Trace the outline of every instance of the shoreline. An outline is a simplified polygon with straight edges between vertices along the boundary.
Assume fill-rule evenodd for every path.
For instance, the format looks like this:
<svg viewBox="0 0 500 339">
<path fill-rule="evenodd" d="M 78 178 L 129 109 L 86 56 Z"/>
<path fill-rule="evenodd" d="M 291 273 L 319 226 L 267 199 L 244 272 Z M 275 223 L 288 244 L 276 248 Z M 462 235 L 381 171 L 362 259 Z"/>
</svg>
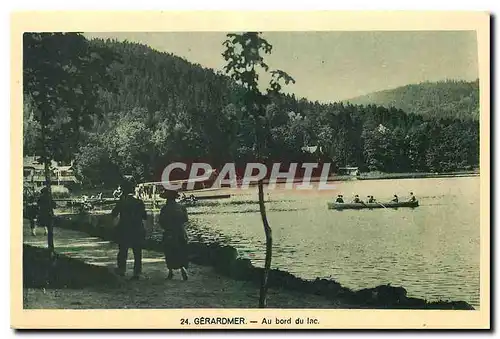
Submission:
<svg viewBox="0 0 500 339">
<path fill-rule="evenodd" d="M 473 177 L 480 176 L 480 172 L 470 171 L 463 171 L 461 172 L 435 173 L 429 172 L 400 173 L 388 173 L 372 174 L 368 173 L 359 177 L 358 180 L 375 180 L 398 179 L 407 179 L 430 178 L 444 178 L 467 177 Z"/>
<path fill-rule="evenodd" d="M 418 179 L 460 178 L 463 177 L 479 177 L 480 173 L 476 171 L 459 171 L 455 172 L 438 173 L 426 172 L 389 173 L 371 172 L 362 173 L 358 176 L 346 175 L 332 175 L 327 177 L 326 184 L 338 182 L 353 181 L 385 180 Z M 237 188 L 232 188 L 228 186 L 224 186 L 213 188 L 216 190 L 221 190 L 225 192 L 236 192 L 241 190 L 238 183 Z M 309 181 L 313 186 L 322 182 L 322 177 L 311 177 Z M 276 189 L 281 189 L 280 185 L 286 184 L 286 179 L 280 178 L 276 178 Z M 292 180 L 294 186 L 296 186 L 307 182 L 300 178 Z M 262 179 L 265 190 L 269 184 L 269 179 Z M 255 188 L 259 185 L 255 182 L 250 182 L 249 187 Z M 206 189 L 212 189 L 211 187 Z"/>
<path fill-rule="evenodd" d="M 471 177 L 476 177 L 480 175 L 479 171 L 457 171 L 453 172 L 445 172 L 441 173 L 425 172 L 384 173 L 380 172 L 367 172 L 363 173 L 358 176 L 346 175 L 330 175 L 327 179 L 327 183 L 342 181 L 371 180 L 407 179 L 432 178 L 448 178 Z M 111 192 L 114 189 L 110 188 L 102 190 L 95 188 L 85 188 L 78 191 L 78 197 L 82 195 L 82 193 L 94 193 L 103 191 L 107 191 Z M 207 191 L 211 190 L 215 191 L 222 190 L 227 190 L 228 192 L 241 190 L 238 188 L 232 188 L 229 186 L 222 186 L 220 187 L 210 187 L 203 189 Z M 321 177 L 312 177 L 309 183 L 318 183 L 321 181 Z M 277 178 L 276 181 L 277 185 L 286 183 L 285 179 Z M 301 179 L 293 179 L 294 184 L 299 184 L 304 181 Z M 257 187 L 257 182 L 250 182 L 248 187 Z M 264 185 L 269 185 L 269 179 L 264 179 L 263 181 Z M 75 197 L 74 193 L 70 193 L 70 197 Z"/>
<path fill-rule="evenodd" d="M 417 172 L 395 173 L 369 172 L 363 173 L 357 176 L 349 175 L 329 175 L 325 183 L 330 183 L 342 181 L 372 180 L 409 179 L 443 178 L 477 177 L 481 174 L 476 171 L 458 171 L 456 172 L 433 173 L 431 172 Z M 322 177 L 310 177 L 309 183 L 314 184 L 322 181 Z M 286 179 L 280 178 L 276 178 L 276 184 L 278 185 L 286 183 Z M 300 178 L 293 180 L 293 185 L 301 184 L 305 181 Z M 219 188 L 214 188 L 231 191 L 236 189 L 227 186 L 223 186 Z M 269 183 L 269 179 L 263 179 L 264 189 Z M 248 187 L 257 187 L 257 182 L 250 182 Z"/>
<path fill-rule="evenodd" d="M 355 291 L 345 287 L 333 280 L 323 279 L 308 280 L 300 278 L 288 272 L 276 269 L 272 269 L 269 274 L 269 287 L 285 293 L 294 292 L 302 294 L 304 298 L 311 296 L 320 296 L 333 303 L 332 305 L 350 305 L 346 308 L 374 308 L 397 309 L 463 309 L 474 310 L 473 306 L 463 301 L 437 301 L 429 302 L 423 299 L 408 297 L 406 289 L 396 286 L 382 285 L 371 288 L 367 288 Z M 239 258 L 237 250 L 231 246 L 224 246 L 217 244 L 206 244 L 192 241 L 189 245 L 190 262 L 206 267 L 212 267 L 214 271 L 228 279 L 252 283 L 257 291 L 263 269 L 252 265 L 251 260 Z M 58 228 L 79 231 L 109 241 L 113 241 L 113 233 L 106 216 L 93 216 L 86 214 L 81 215 L 67 215 L 58 217 Z M 153 238 L 148 238 L 144 248 L 151 251 L 162 251 L 161 244 Z"/>
</svg>

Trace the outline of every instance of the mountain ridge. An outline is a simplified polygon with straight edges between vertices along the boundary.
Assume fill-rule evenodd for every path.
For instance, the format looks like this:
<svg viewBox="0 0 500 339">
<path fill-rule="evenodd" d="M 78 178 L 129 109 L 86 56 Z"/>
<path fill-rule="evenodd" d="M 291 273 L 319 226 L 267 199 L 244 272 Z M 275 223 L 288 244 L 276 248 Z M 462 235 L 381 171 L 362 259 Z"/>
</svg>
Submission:
<svg viewBox="0 0 500 339">
<path fill-rule="evenodd" d="M 367 94 L 344 100 L 341 102 L 359 105 L 367 105 L 371 104 L 388 108 L 393 107 L 412 114 L 417 114 L 427 118 L 442 118 L 446 119 L 451 118 L 479 120 L 479 80 L 470 81 L 462 80 L 449 79 L 438 81 L 427 81 L 415 84 L 410 84 L 390 89 L 372 92 Z"/>
</svg>

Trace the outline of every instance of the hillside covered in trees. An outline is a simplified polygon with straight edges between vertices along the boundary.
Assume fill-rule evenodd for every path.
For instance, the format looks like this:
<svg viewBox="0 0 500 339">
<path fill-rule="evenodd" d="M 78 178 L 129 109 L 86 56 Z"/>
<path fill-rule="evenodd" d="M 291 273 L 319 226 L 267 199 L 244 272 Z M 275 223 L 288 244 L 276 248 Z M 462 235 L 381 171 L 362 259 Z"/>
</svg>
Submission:
<svg viewBox="0 0 500 339">
<path fill-rule="evenodd" d="M 346 102 L 363 105 L 372 104 L 387 107 L 395 107 L 409 113 L 419 114 L 427 118 L 440 118 L 479 119 L 479 80 L 471 82 L 450 80 L 437 82 L 426 82 L 418 84 L 411 84 L 393 89 L 375 92 L 370 94 L 346 100 Z"/>
<path fill-rule="evenodd" d="M 74 161 L 78 174 L 86 185 L 115 185 L 123 174 L 133 174 L 139 181 L 158 180 L 165 165 L 174 161 L 206 161 L 217 167 L 228 161 L 243 164 L 254 159 L 253 143 L 255 139 L 248 116 L 243 113 L 242 94 L 244 90 L 225 76 L 167 53 L 159 52 L 140 44 L 107 40 L 91 40 L 90 45 L 101 51 L 106 50 L 116 57 L 109 68 L 109 75 L 114 84 L 99 90 L 97 105 L 102 113 L 94 116 L 91 128 L 81 133 L 78 153 L 69 155 Z M 445 115 L 415 114 L 409 110 L 370 105 L 365 106 L 342 103 L 323 104 L 290 95 L 273 96 L 266 109 L 267 141 L 271 145 L 268 157 L 269 161 L 293 162 L 321 160 L 331 162 L 336 166 L 355 165 L 365 171 L 376 170 L 389 172 L 438 171 L 453 171 L 477 166 L 479 161 L 479 123 L 464 114 L 458 119 Z M 31 111 L 29 93 L 25 93 L 24 136 L 24 153 L 31 154 L 35 153 L 34 142 L 39 126 L 30 119 Z M 300 150 L 305 146 L 320 146 L 322 153 L 311 155 Z M 420 98 L 414 90 L 411 97 L 422 102 L 433 99 L 423 90 Z M 478 100 L 464 90 L 463 101 Z M 477 108 L 477 102 L 469 105 Z"/>
</svg>

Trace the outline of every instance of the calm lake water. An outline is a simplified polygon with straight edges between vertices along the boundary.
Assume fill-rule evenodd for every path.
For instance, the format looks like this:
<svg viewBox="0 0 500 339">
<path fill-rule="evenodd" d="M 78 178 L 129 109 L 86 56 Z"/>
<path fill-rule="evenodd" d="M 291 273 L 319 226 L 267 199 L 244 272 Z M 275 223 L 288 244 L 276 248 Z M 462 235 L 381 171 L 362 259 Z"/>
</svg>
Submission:
<svg viewBox="0 0 500 339">
<path fill-rule="evenodd" d="M 381 180 L 338 182 L 335 192 L 306 192 L 272 190 L 267 192 L 270 201 L 267 205 L 268 218 L 272 228 L 274 241 L 272 267 L 282 269 L 304 278 L 331 278 L 352 289 L 368 288 L 387 283 L 407 288 L 409 296 L 424 298 L 428 300 L 463 300 L 479 307 L 480 237 L 479 177 L 456 178 Z M 216 206 L 193 207 L 189 209 L 192 224 L 190 232 L 192 238 L 207 242 L 215 241 L 232 245 L 240 251 L 241 256 L 251 259 L 255 265 L 263 266 L 265 239 L 257 203 L 243 203 L 243 200 L 256 199 L 256 191 L 247 194 L 222 201 Z M 329 211 L 325 203 L 338 193 L 350 200 L 357 193 L 364 200 L 368 194 L 373 195 L 381 202 L 389 200 L 394 193 L 405 199 L 410 191 L 414 192 L 420 203 L 419 208 Z"/>
</svg>

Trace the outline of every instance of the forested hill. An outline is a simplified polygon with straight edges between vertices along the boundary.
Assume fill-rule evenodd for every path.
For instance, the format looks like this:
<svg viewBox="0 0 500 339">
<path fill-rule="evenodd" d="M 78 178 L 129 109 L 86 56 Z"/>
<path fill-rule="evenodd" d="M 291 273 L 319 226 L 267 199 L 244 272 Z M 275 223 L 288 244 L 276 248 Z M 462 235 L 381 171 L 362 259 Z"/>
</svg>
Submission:
<svg viewBox="0 0 500 339">
<path fill-rule="evenodd" d="M 174 161 L 205 161 L 216 167 L 227 162 L 234 162 L 239 166 L 255 159 L 253 123 L 243 109 L 243 89 L 230 81 L 228 77 L 170 54 L 156 51 L 147 46 L 135 43 L 106 40 L 91 40 L 90 44 L 98 50 L 106 50 L 119 57 L 112 64 L 110 74 L 113 84 L 102 87 L 97 98 L 99 107 L 103 114 L 95 117 L 93 125 L 84 135 L 77 153 L 68 155 L 74 159 L 78 176 L 88 185 L 114 185 L 121 175 L 131 174 L 141 181 L 158 180 L 165 165 Z M 411 114 L 399 109 L 372 105 L 363 106 L 340 103 L 321 104 L 291 95 L 280 95 L 272 98 L 266 109 L 266 136 L 268 140 L 268 160 L 277 162 L 326 161 L 332 163 L 332 167 L 350 165 L 359 166 L 362 171 L 375 170 L 389 172 L 438 171 L 453 171 L 477 166 L 479 159 L 479 124 L 459 119 L 424 119 L 421 115 Z M 29 121 L 29 114 L 24 115 L 24 153 L 29 154 L 36 152 L 32 141 L 36 139 L 37 126 Z M 318 154 L 309 154 L 302 151 L 303 146 L 317 146 Z M 25 101 L 25 112 L 30 112 L 29 103 Z"/>
<path fill-rule="evenodd" d="M 145 45 L 131 42 L 121 42 L 110 40 L 92 39 L 91 44 L 107 47 L 119 56 L 120 62 L 113 65 L 112 72 L 118 86 L 118 93 L 103 95 L 102 104 L 105 112 L 142 107 L 150 111 L 172 110 L 183 109 L 188 110 L 198 108 L 209 109 L 215 106 L 219 109 L 221 104 L 229 101 L 229 95 L 235 88 L 230 89 L 231 85 L 227 77 L 220 74 L 216 74 L 213 70 L 204 68 L 200 65 L 191 63 L 182 58 L 169 53 L 159 52 Z"/>
<path fill-rule="evenodd" d="M 434 118 L 440 118 L 479 119 L 479 81 L 468 82 L 464 81 L 447 80 L 438 82 L 427 82 L 408 85 L 389 90 L 379 91 L 362 96 L 347 100 L 346 102 L 363 105 L 372 104 L 388 107 L 395 107 L 409 113 L 419 114 L 425 117 Z"/>
</svg>

